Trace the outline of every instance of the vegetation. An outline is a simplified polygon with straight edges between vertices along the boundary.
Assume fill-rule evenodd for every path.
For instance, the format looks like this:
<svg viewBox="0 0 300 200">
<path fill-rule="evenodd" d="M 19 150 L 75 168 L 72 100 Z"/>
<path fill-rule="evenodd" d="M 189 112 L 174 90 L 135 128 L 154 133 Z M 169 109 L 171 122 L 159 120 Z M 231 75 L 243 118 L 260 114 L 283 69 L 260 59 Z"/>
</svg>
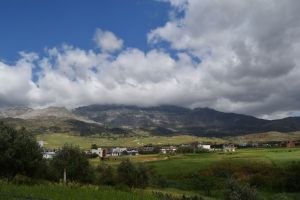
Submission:
<svg viewBox="0 0 300 200">
<path fill-rule="evenodd" d="M 148 169 L 142 164 L 138 164 L 140 165 L 136 166 L 127 159 L 127 160 L 122 161 L 118 167 L 117 171 L 118 177 L 118 181 L 121 183 L 123 183 L 130 187 L 136 187 L 145 188 L 147 185 L 148 187 L 149 180 L 149 176 Z"/>
<path fill-rule="evenodd" d="M 42 157 L 41 150 L 36 141 L 34 137 L 28 132 L 24 129 L 16 130 L 7 126 L 0 122 L 0 176 L 10 179 L 14 177 L 15 175 L 19 174 L 28 176 L 33 177 L 38 177 L 42 175 L 41 171 L 44 167 L 44 163 Z"/>
<path fill-rule="evenodd" d="M 4 183 L 0 181 L 0 199 L 77 199 L 80 195 L 84 199 L 103 199 L 102 195 L 98 197 L 99 191 L 103 192 L 103 188 L 108 190 L 102 194 L 110 200 L 115 190 L 125 195 L 120 199 L 127 199 L 127 194 L 133 199 L 164 199 L 168 200 L 199 199 L 251 200 L 264 199 L 284 199 L 293 200 L 299 196 L 300 188 L 300 148 L 239 149 L 233 153 L 195 151 L 194 148 L 181 147 L 177 154 L 167 155 L 163 154 L 113 157 L 102 160 L 98 158 L 89 159 L 79 146 L 67 144 L 57 151 L 53 159 L 43 160 L 41 150 L 33 136 L 24 129 L 16 130 L 0 123 L 0 159 L 1 175 L 7 186 L 3 187 Z M 64 197 L 75 191 L 74 190 L 83 192 L 74 198 Z M 63 176 L 65 170 L 68 182 L 64 186 L 59 184 Z M 58 191 L 59 196 L 49 191 L 44 191 L 45 186 Z M 95 148 L 99 145 L 96 140 L 88 146 Z M 142 189 L 149 192 L 145 194 L 141 193 Z M 176 194 L 172 193 L 176 189 Z M 14 189 L 18 192 L 13 193 Z"/>
<path fill-rule="evenodd" d="M 97 136 L 91 137 L 83 137 L 74 135 L 66 134 L 44 134 L 42 135 L 37 135 L 37 140 L 44 140 L 46 148 L 59 148 L 63 146 L 67 140 L 68 144 L 78 145 L 84 149 L 90 149 L 92 144 L 96 144 L 99 146 L 114 146 L 135 147 L 142 146 L 148 144 L 160 145 L 188 143 L 197 141 L 201 142 L 222 143 L 226 141 L 218 138 L 205 138 L 185 135 L 177 136 L 172 136 L 168 137 L 164 136 L 151 136 L 129 137 L 116 137 L 112 136 L 108 137 L 101 137 Z"/>
<path fill-rule="evenodd" d="M 66 145 L 64 145 L 62 149 L 58 151 L 51 161 L 50 163 L 50 167 L 52 171 L 52 176 L 55 180 L 59 180 L 62 176 L 64 172 L 65 170 L 67 175 L 68 180 L 72 181 L 85 182 L 92 182 L 94 174 L 87 157 L 84 152 L 81 151 L 78 146 Z"/>
<path fill-rule="evenodd" d="M 104 186 L 93 186 L 89 185 L 81 186 L 77 184 L 70 184 L 66 185 L 56 184 L 49 184 L 25 185 L 18 185 L 12 184 L 5 182 L 0 182 L 0 199 L 3 200 L 40 200 L 92 200 L 108 200 L 112 199 L 123 200 L 159 200 L 158 198 L 151 194 L 139 191 L 123 191 L 117 190 L 112 187 Z"/>
</svg>

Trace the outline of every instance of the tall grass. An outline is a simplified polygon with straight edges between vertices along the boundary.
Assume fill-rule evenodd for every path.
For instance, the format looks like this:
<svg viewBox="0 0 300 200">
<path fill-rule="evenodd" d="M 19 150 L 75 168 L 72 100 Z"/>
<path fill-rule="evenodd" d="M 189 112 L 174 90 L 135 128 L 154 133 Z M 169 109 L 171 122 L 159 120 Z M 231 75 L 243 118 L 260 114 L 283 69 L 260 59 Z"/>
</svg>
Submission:
<svg viewBox="0 0 300 200">
<path fill-rule="evenodd" d="M 133 191 L 132 192 L 120 191 L 110 187 L 106 187 L 102 186 L 101 187 L 93 186 L 81 186 L 73 185 L 69 186 L 57 184 L 45 184 L 26 186 L 28 185 L 16 185 L 4 182 L 0 182 L 0 199 L 3 200 L 159 200 L 150 194 Z"/>
</svg>

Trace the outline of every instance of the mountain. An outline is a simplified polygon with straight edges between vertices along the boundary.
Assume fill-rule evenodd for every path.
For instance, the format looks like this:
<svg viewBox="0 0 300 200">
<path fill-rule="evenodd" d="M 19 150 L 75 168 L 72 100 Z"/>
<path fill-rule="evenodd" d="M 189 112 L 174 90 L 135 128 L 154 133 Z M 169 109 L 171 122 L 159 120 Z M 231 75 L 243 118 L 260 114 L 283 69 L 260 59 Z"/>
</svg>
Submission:
<svg viewBox="0 0 300 200">
<path fill-rule="evenodd" d="M 80 116 L 84 116 L 94 121 L 100 122 L 108 126 L 141 129 L 148 131 L 153 134 L 163 135 L 178 134 L 189 134 L 203 136 L 231 136 L 272 131 L 287 132 L 300 130 L 300 117 L 293 117 L 277 120 L 265 120 L 246 115 L 220 112 L 209 108 L 199 108 L 191 109 L 180 107 L 167 105 L 154 107 L 143 107 L 119 105 L 89 105 L 91 106 L 80 107 L 74 110 L 73 112 Z"/>
<path fill-rule="evenodd" d="M 300 117 L 292 117 L 276 120 L 265 120 L 246 115 L 220 112 L 209 108 L 196 108 L 192 109 L 169 105 L 165 105 L 153 107 L 146 107 L 119 105 L 91 105 L 77 108 L 71 111 L 63 107 L 51 107 L 43 109 L 34 109 L 22 107 L 9 108 L 0 112 L 0 116 L 1 120 L 16 127 L 23 126 L 37 134 L 52 132 L 67 133 L 73 133 L 83 135 L 92 135 L 96 134 L 105 135 L 115 134 L 124 135 L 133 135 L 140 132 L 155 135 L 163 135 L 186 134 L 201 136 L 213 137 L 233 136 L 273 131 L 284 132 L 300 131 Z"/>
<path fill-rule="evenodd" d="M 51 133 L 55 132 L 62 133 L 73 133 L 83 135 L 92 135 L 101 132 L 108 132 L 101 123 L 93 121 L 84 117 L 75 114 L 63 107 L 50 107 L 42 109 L 34 109 L 23 107 L 13 107 L 7 109 L 0 112 L 0 116 L 1 120 L 12 126 L 19 128 L 24 127 L 36 134 Z"/>
</svg>

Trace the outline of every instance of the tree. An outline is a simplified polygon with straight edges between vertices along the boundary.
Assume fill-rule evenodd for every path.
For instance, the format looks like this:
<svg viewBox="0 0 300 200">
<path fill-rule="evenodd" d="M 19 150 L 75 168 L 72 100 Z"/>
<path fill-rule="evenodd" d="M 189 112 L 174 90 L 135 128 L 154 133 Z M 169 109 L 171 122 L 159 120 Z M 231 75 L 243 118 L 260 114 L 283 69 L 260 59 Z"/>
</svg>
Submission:
<svg viewBox="0 0 300 200">
<path fill-rule="evenodd" d="M 93 171 L 91 167 L 87 157 L 86 157 L 84 152 L 80 150 L 78 146 L 69 145 L 65 144 L 62 149 L 58 151 L 51 161 L 50 164 L 52 171 L 53 175 L 57 180 L 63 177 L 64 170 L 66 170 L 67 178 L 67 180 L 73 181 L 84 182 L 91 182 L 93 177 Z"/>
<path fill-rule="evenodd" d="M 147 169 L 145 165 L 140 164 L 137 166 L 133 165 L 127 158 L 126 160 L 122 161 L 118 167 L 117 171 L 118 175 L 118 181 L 119 179 L 120 183 L 123 183 L 129 186 L 130 187 L 136 187 L 145 188 L 149 183 L 149 173 L 148 167 Z"/>
<path fill-rule="evenodd" d="M 147 167 L 143 164 L 140 163 L 137 167 L 136 170 L 137 175 L 136 175 L 137 177 L 136 182 L 136 186 L 142 188 L 146 188 L 148 186 L 149 182 L 149 171 Z"/>
<path fill-rule="evenodd" d="M 42 156 L 42 150 L 37 143 L 35 137 L 30 133 L 23 128 L 19 130 L 9 127 L 0 122 L 0 176 L 8 178 L 13 178 L 17 174 L 23 175 L 31 177 L 36 177 L 40 175 L 41 169 L 44 164 Z"/>
<path fill-rule="evenodd" d="M 127 159 L 123 161 L 122 161 L 118 167 L 117 172 L 118 176 L 118 180 L 122 183 L 123 183 L 131 187 L 135 186 L 136 173 L 136 169 L 134 165 Z"/>
<path fill-rule="evenodd" d="M 92 144 L 91 147 L 91 149 L 98 149 L 98 148 L 97 144 Z"/>
<path fill-rule="evenodd" d="M 112 167 L 105 164 L 102 164 L 98 166 L 96 170 L 98 173 L 97 183 L 107 185 L 115 185 L 115 176 L 114 171 Z"/>
</svg>

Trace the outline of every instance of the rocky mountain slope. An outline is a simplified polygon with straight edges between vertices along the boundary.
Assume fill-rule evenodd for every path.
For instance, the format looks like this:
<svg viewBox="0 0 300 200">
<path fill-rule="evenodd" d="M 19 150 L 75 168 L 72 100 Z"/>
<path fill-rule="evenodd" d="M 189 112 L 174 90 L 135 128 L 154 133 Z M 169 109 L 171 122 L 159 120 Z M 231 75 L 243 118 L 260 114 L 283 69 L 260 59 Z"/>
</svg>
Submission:
<svg viewBox="0 0 300 200">
<path fill-rule="evenodd" d="M 24 107 L 10 108 L 0 112 L 0 116 L 1 120 L 18 127 L 24 126 L 33 132 L 38 134 L 52 132 L 67 132 L 77 133 L 81 135 L 106 134 L 134 134 L 139 131 L 156 135 L 163 135 L 186 134 L 205 136 L 232 136 L 272 131 L 287 132 L 300 131 L 300 117 L 293 117 L 277 120 L 268 120 L 260 119 L 250 116 L 232 113 L 226 113 L 207 108 L 199 108 L 191 109 L 169 105 L 153 107 L 123 106 L 125 105 L 92 105 L 77 108 L 71 111 L 61 107 L 51 107 L 43 109 L 33 109 Z"/>
<path fill-rule="evenodd" d="M 90 106 L 80 107 L 74 110 L 73 112 L 80 116 L 84 116 L 95 121 L 100 122 L 109 126 L 123 127 L 140 128 L 148 130 L 153 134 L 165 135 L 172 134 L 188 134 L 206 136 L 231 136 L 262 132 L 272 131 L 287 132 L 300 130 L 300 117 L 292 117 L 279 120 L 268 120 L 260 119 L 250 116 L 232 113 L 226 113 L 207 108 L 199 108 L 191 109 L 174 106 L 143 107 L 115 105 L 92 105 Z"/>
<path fill-rule="evenodd" d="M 93 134 L 102 130 L 103 128 L 102 124 L 98 122 L 93 121 L 87 118 L 75 114 L 63 107 L 50 107 L 43 109 L 34 109 L 23 107 L 14 107 L 0 111 L 0 120 L 5 122 L 15 127 L 25 127 L 29 130 L 37 134 L 41 134 L 51 132 L 70 132 L 77 133 L 82 135 L 87 134 Z"/>
</svg>

